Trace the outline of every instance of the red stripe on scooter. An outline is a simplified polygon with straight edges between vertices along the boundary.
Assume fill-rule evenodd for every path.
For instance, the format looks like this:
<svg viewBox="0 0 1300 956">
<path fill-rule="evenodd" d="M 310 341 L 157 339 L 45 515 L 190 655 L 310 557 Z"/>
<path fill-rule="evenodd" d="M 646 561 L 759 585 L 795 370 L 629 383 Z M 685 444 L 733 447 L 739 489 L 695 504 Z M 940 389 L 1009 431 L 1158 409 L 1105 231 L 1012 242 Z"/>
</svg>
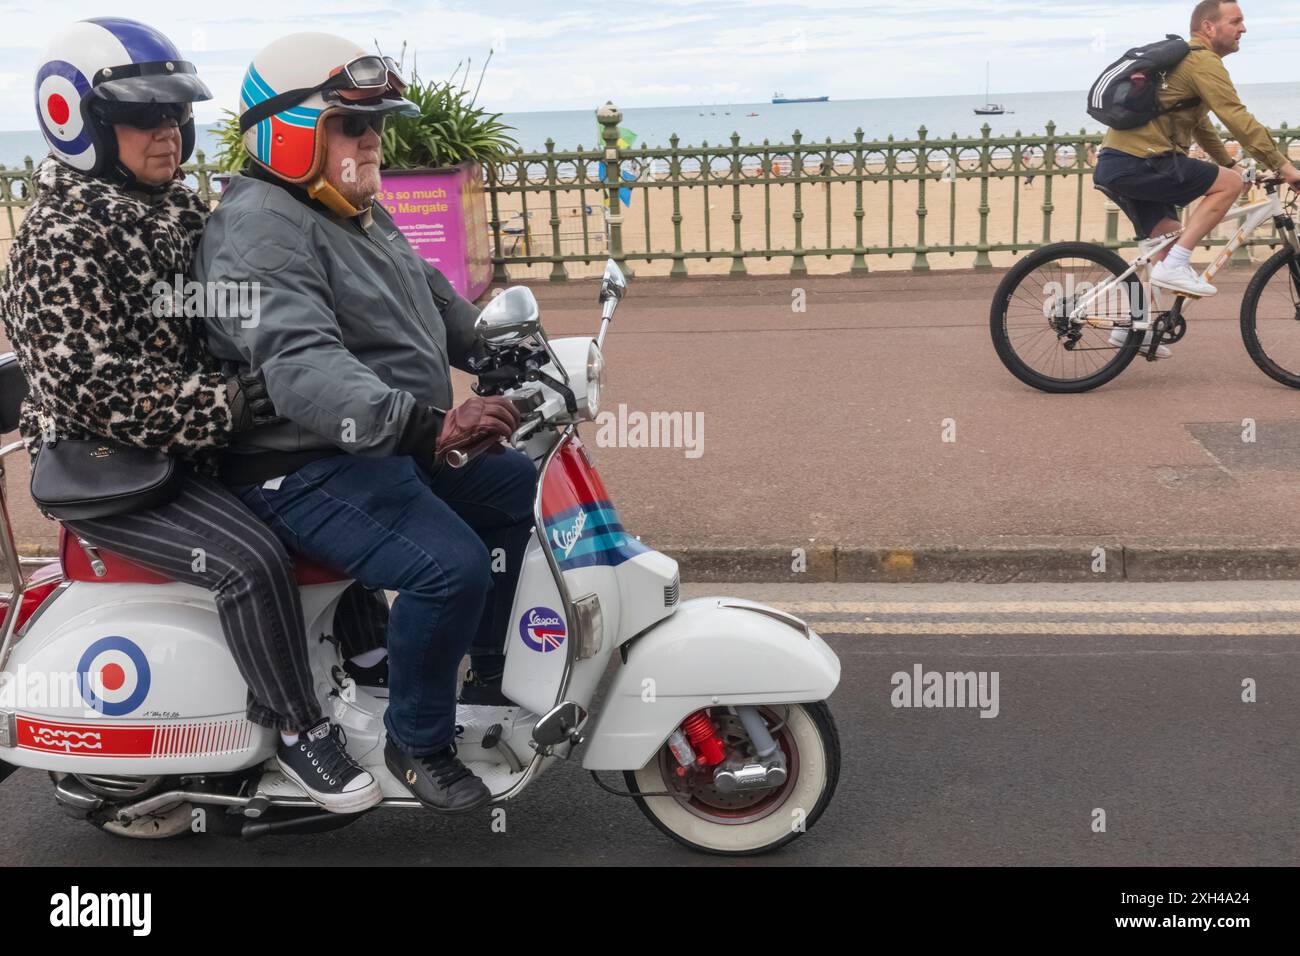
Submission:
<svg viewBox="0 0 1300 956">
<path fill-rule="evenodd" d="M 542 480 L 542 510 L 544 518 L 567 512 L 582 504 L 591 504 L 608 500 L 609 496 L 595 468 L 588 463 L 581 449 L 581 443 L 576 437 L 570 439 L 553 457 Z"/>
<path fill-rule="evenodd" d="M 76 756 L 103 757 L 151 756 L 157 728 L 152 725 L 133 725 L 117 726 L 104 723 L 85 725 L 46 720 L 33 720 L 19 715 L 16 721 L 18 747 L 22 749 Z"/>
</svg>

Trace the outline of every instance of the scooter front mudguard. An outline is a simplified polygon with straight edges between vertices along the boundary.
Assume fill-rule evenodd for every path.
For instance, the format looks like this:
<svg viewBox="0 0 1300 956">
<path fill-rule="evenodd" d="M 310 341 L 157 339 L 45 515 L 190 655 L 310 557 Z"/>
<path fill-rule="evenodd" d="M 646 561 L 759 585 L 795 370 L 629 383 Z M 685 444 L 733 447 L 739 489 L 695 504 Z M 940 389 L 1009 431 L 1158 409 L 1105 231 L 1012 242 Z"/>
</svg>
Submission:
<svg viewBox="0 0 1300 956">
<path fill-rule="evenodd" d="M 747 704 L 807 703 L 824 700 L 835 690 L 841 674 L 837 656 L 815 631 L 784 612 L 751 602 L 712 596 L 688 601 L 628 645 L 626 662 L 618 668 L 585 749 L 583 767 L 590 770 L 637 770 L 646 765 L 684 718 L 703 708 Z"/>
</svg>

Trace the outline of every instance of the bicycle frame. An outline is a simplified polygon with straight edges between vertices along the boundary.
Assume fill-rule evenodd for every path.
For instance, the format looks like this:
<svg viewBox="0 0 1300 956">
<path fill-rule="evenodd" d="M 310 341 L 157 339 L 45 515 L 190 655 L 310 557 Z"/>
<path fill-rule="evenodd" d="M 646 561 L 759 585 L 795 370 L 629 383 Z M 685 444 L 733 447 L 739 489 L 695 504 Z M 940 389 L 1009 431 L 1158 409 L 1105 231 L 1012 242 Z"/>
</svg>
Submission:
<svg viewBox="0 0 1300 956">
<path fill-rule="evenodd" d="M 1085 315 L 1093 303 L 1140 270 L 1145 303 L 1152 303 L 1152 288 L 1149 277 L 1149 267 L 1152 257 L 1174 243 L 1182 233 L 1169 233 L 1139 242 L 1139 254 L 1122 274 L 1111 278 L 1092 289 L 1077 303 L 1068 318 L 1073 326 L 1088 325 L 1112 328 L 1125 326 L 1122 322 L 1111 320 L 1090 321 Z M 1200 277 L 1207 283 L 1262 224 L 1285 215 L 1285 210 L 1280 195 L 1274 189 L 1265 201 L 1251 205 L 1235 207 L 1224 216 L 1222 222 L 1243 221 L 1235 233 Z M 1145 317 L 1133 316 L 1130 323 L 1131 329 L 1144 332 L 1152 327 L 1149 308 Z M 1300 253 L 1300 243 L 1294 229 L 1289 229 L 1285 238 Z"/>
</svg>

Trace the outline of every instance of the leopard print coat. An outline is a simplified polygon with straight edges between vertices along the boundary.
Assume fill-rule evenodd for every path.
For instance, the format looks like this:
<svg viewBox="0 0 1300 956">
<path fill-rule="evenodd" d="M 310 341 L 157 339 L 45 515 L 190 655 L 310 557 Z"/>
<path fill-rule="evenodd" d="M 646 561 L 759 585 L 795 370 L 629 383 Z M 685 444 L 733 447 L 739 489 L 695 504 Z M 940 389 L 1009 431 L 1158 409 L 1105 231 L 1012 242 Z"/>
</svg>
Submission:
<svg viewBox="0 0 1300 956">
<path fill-rule="evenodd" d="M 207 204 L 180 180 L 173 181 L 153 202 L 47 158 L 35 172 L 37 195 L 13 240 L 6 283 L 0 290 L 0 315 L 30 386 L 20 429 L 33 453 L 44 434 L 71 439 L 111 438 L 133 446 L 160 449 L 189 459 L 228 442 L 231 419 L 224 378 L 202 344 L 201 320 L 171 315 L 174 309 L 157 307 L 156 283 L 165 282 L 169 291 L 186 273 L 209 212 Z"/>
</svg>

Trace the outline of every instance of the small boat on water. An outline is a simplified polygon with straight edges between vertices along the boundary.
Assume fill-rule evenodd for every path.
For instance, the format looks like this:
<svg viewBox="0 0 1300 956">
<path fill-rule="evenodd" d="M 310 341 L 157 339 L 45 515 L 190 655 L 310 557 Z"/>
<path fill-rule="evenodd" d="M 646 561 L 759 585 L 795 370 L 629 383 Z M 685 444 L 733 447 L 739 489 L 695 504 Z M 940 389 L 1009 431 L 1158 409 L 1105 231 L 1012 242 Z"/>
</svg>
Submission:
<svg viewBox="0 0 1300 956">
<path fill-rule="evenodd" d="M 974 113 L 981 116 L 992 115 L 1004 115 L 1012 111 L 1007 110 L 1004 105 L 992 103 L 989 93 L 989 65 L 986 61 L 986 102 L 984 106 L 975 108 Z"/>
<path fill-rule="evenodd" d="M 793 98 L 787 98 L 782 93 L 778 92 L 773 95 L 771 102 L 775 104 L 809 103 L 812 102 L 827 102 L 830 96 Z"/>
<path fill-rule="evenodd" d="M 746 114 L 744 114 L 748 117 L 755 117 L 759 115 L 759 114 L 755 112 L 751 112 Z"/>
</svg>

